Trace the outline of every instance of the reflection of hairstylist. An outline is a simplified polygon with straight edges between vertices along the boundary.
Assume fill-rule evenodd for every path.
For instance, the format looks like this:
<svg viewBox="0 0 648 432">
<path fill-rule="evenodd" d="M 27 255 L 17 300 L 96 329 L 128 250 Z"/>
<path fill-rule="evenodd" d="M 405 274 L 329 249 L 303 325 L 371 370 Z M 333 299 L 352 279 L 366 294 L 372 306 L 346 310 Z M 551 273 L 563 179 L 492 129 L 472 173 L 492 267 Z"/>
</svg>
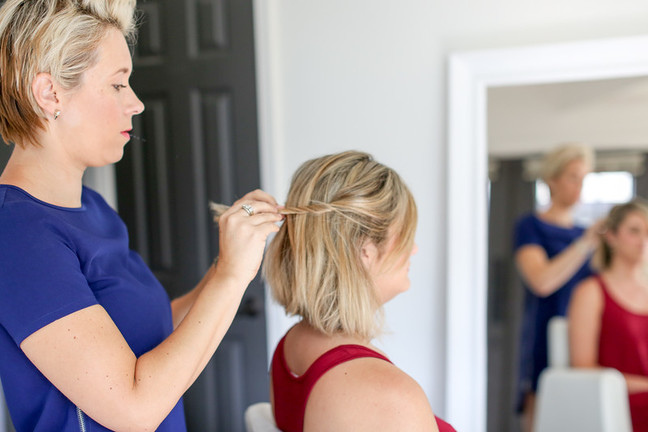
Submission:
<svg viewBox="0 0 648 432">
<path fill-rule="evenodd" d="M 550 318 L 557 315 L 565 316 L 572 289 L 577 283 L 590 275 L 588 260 L 597 243 L 597 223 L 587 230 L 574 224 L 571 209 L 579 200 L 584 178 L 591 168 L 593 156 L 591 150 L 581 145 L 564 145 L 546 155 L 542 169 L 542 177 L 549 187 L 551 196 L 551 205 L 544 213 L 526 215 L 517 222 L 515 230 L 515 259 L 526 289 L 520 351 L 520 373 L 518 387 L 518 410 L 523 412 L 525 429 L 529 430 L 533 420 L 533 408 L 539 374 L 547 365 L 547 324 Z"/>
</svg>

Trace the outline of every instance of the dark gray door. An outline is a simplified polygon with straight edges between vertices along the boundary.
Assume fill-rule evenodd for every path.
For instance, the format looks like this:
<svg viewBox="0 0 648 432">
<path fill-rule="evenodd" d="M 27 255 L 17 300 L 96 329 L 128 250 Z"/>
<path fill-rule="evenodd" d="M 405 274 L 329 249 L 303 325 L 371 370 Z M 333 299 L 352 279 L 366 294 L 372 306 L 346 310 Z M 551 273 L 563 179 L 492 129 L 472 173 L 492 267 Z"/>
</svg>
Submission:
<svg viewBox="0 0 648 432">
<path fill-rule="evenodd" d="M 501 160 L 496 174 L 491 178 L 490 189 L 489 218 L 488 301 L 487 323 L 488 345 L 488 408 L 487 431 L 492 432 L 518 432 L 520 428 L 519 419 L 515 411 L 520 333 L 524 291 L 513 258 L 513 234 L 515 221 L 524 213 L 533 211 L 535 198 L 534 183 L 523 179 L 522 170 L 523 164 L 522 160 Z"/>
<path fill-rule="evenodd" d="M 127 146 L 124 158 L 117 166 L 119 212 L 129 227 L 132 247 L 140 252 L 172 297 L 181 295 L 196 284 L 218 252 L 217 230 L 208 211 L 208 200 L 229 204 L 245 193 L 259 187 L 259 175 L 252 0 L 151 0 L 139 3 L 143 16 L 134 57 L 134 72 L 130 83 L 147 107 L 145 112 L 134 119 L 134 133 L 144 141 L 133 140 Z M 243 414 L 245 407 L 254 402 L 268 399 L 268 384 L 263 286 L 257 278 L 249 288 L 238 316 L 220 347 L 204 372 L 184 397 L 189 431 L 244 431 Z"/>
</svg>

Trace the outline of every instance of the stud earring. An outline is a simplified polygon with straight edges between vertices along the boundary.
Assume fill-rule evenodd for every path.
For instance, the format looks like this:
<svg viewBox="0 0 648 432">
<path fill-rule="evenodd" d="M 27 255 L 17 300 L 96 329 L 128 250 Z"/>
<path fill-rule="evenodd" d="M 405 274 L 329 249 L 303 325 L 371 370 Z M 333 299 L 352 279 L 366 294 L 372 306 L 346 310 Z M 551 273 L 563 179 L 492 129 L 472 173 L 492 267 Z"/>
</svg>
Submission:
<svg viewBox="0 0 648 432">
<path fill-rule="evenodd" d="M 61 113 L 61 111 L 60 110 L 56 110 L 54 113 L 54 120 L 58 120 L 57 119 Z"/>
</svg>

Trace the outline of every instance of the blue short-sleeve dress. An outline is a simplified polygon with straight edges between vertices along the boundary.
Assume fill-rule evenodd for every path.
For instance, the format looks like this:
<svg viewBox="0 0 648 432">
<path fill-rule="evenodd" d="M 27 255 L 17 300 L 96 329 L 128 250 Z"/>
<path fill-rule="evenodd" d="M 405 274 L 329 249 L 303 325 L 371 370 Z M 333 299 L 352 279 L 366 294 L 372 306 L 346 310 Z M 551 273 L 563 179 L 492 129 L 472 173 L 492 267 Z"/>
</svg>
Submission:
<svg viewBox="0 0 648 432">
<path fill-rule="evenodd" d="M 172 318 L 169 299 L 165 291 L 137 253 L 129 250 L 127 230 L 122 220 L 97 193 L 85 187 L 82 192 L 82 205 L 78 208 L 58 207 L 41 201 L 19 188 L 0 184 L 0 376 L 13 423 L 18 432 L 99 431 L 109 430 L 83 413 L 41 374 L 20 349 L 20 344 L 31 334 L 58 319 L 92 305 L 101 305 L 111 317 L 136 356 L 144 354 L 162 342 L 173 330 Z M 160 426 L 158 431 L 186 431 L 181 399 Z"/>
<path fill-rule="evenodd" d="M 546 297 L 540 297 L 533 293 L 525 283 L 524 311 L 522 321 L 518 389 L 518 411 L 522 410 L 525 395 L 530 392 L 536 393 L 539 375 L 548 366 L 547 333 L 547 326 L 550 319 L 554 316 L 565 316 L 573 289 L 581 281 L 590 276 L 592 273 L 587 260 L 565 284 L 552 294 Z M 542 220 L 536 214 L 528 214 L 518 220 L 515 227 L 514 244 L 515 252 L 526 245 L 538 245 L 544 249 L 549 259 L 554 257 L 560 253 L 574 241 L 583 235 L 585 228 L 577 226 L 569 228 L 554 225 Z"/>
</svg>

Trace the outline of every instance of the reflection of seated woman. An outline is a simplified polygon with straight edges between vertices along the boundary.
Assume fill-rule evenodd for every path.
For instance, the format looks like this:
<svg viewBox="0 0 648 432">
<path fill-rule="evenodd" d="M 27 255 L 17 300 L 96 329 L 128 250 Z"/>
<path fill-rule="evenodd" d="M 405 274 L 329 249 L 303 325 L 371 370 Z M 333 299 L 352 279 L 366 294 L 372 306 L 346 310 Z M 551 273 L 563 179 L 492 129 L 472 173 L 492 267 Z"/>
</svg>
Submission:
<svg viewBox="0 0 648 432">
<path fill-rule="evenodd" d="M 437 431 L 453 431 L 451 427 L 434 416 L 422 389 L 413 379 L 395 366 L 369 342 L 379 331 L 377 322 L 383 303 L 409 288 L 408 269 L 410 256 L 416 252 L 414 241 L 416 207 L 411 193 L 394 171 L 376 162 L 366 153 L 346 152 L 308 161 L 295 173 L 286 203 L 286 220 L 267 251 L 265 271 L 275 297 L 288 313 L 301 316 L 302 320 L 289 331 L 280 342 L 273 357 L 271 376 L 271 398 L 278 427 L 286 432 L 303 431 Z"/>
<path fill-rule="evenodd" d="M 574 367 L 614 367 L 624 374 L 627 383 L 634 431 L 648 431 L 648 278 L 646 258 L 648 242 L 648 207 L 634 201 L 627 204 L 616 206 L 609 214 L 602 244 L 593 261 L 593 265 L 600 269 L 601 273 L 582 282 L 575 290 L 569 308 L 569 333 L 571 362 Z"/>
</svg>

